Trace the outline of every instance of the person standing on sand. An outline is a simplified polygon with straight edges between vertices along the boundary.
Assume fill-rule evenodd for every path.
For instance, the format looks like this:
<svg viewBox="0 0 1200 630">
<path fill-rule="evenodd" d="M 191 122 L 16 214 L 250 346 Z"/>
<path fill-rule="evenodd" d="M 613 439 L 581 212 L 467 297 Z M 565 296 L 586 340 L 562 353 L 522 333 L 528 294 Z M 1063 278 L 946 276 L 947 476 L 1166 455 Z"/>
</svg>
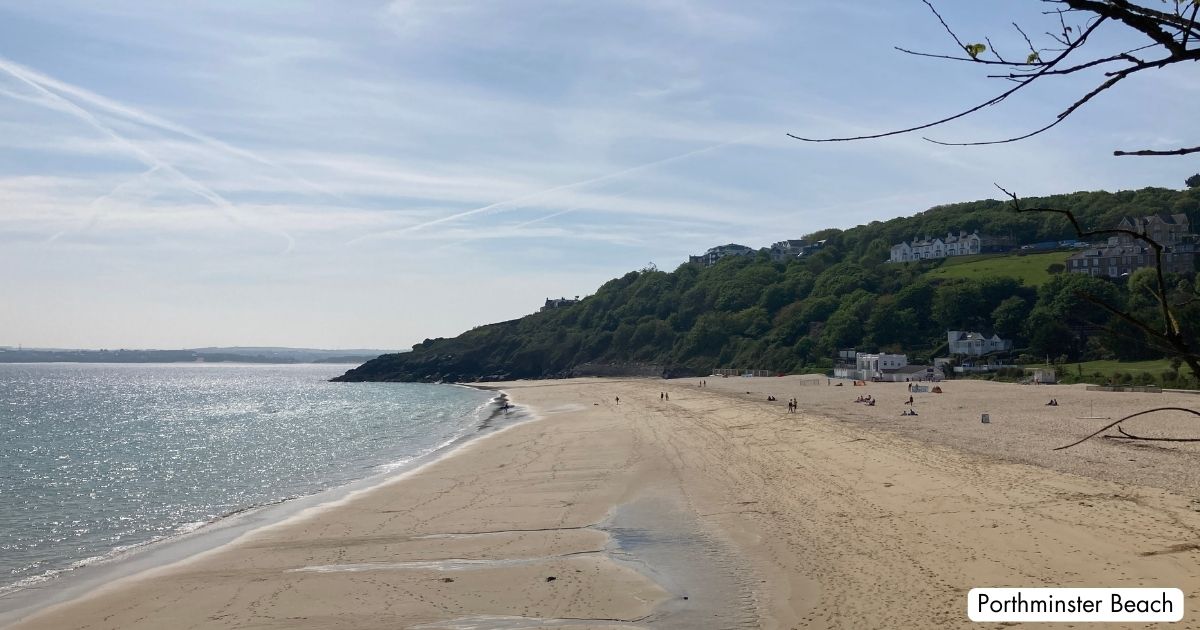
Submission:
<svg viewBox="0 0 1200 630">
<path fill-rule="evenodd" d="M 669 392 L 664 392 L 665 400 L 668 401 L 670 400 L 669 396 Z"/>
<path fill-rule="evenodd" d="M 660 392 L 660 401 L 664 399 L 665 392 Z"/>
<path fill-rule="evenodd" d="M 616 396 L 615 398 L 615 402 L 619 407 L 620 400 L 619 396 Z"/>
</svg>

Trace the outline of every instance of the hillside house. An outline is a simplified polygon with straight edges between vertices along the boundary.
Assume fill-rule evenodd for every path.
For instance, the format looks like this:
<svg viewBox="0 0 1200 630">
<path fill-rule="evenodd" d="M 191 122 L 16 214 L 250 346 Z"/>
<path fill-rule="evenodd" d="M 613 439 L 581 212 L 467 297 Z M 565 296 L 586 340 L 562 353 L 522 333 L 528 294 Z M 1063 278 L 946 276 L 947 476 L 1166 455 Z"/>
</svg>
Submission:
<svg viewBox="0 0 1200 630">
<path fill-rule="evenodd" d="M 573 299 L 569 299 L 564 297 L 555 299 L 553 298 L 547 298 L 543 307 L 538 312 L 543 312 L 572 305 L 577 303 L 581 300 L 578 295 Z"/>
<path fill-rule="evenodd" d="M 910 242 L 903 242 L 893 246 L 888 262 L 903 262 L 943 258 L 951 256 L 970 255 L 982 253 L 983 249 L 983 241 L 977 232 L 969 234 L 961 230 L 958 234 L 947 233 L 946 237 L 915 239 Z"/>
<path fill-rule="evenodd" d="M 777 262 L 797 258 L 803 255 L 809 244 L 806 240 L 800 239 L 791 239 L 777 242 L 772 244 L 769 251 L 772 260 Z"/>
<path fill-rule="evenodd" d="M 733 243 L 714 247 L 707 250 L 706 253 L 698 256 L 689 256 L 689 264 L 697 264 L 706 267 L 714 265 L 719 260 L 728 256 L 751 256 L 755 254 L 756 250 L 743 245 Z"/>
<path fill-rule="evenodd" d="M 1154 267 L 1155 263 L 1154 251 L 1144 242 L 1128 234 L 1121 234 L 1109 238 L 1107 245 L 1084 249 L 1070 256 L 1066 262 L 1068 272 L 1113 278 L 1125 276 L 1140 268 Z M 1186 273 L 1194 271 L 1197 236 L 1190 232 L 1190 222 L 1185 214 L 1158 214 L 1138 218 L 1124 217 L 1117 227 L 1144 234 L 1164 246 L 1163 264 L 1165 272 Z"/>
<path fill-rule="evenodd" d="M 947 334 L 949 353 L 954 354 L 972 356 L 980 356 L 991 353 L 1008 351 L 1012 349 L 1014 343 L 1010 340 L 1002 339 L 994 333 L 990 338 L 978 332 L 957 331 L 949 330 Z"/>
</svg>

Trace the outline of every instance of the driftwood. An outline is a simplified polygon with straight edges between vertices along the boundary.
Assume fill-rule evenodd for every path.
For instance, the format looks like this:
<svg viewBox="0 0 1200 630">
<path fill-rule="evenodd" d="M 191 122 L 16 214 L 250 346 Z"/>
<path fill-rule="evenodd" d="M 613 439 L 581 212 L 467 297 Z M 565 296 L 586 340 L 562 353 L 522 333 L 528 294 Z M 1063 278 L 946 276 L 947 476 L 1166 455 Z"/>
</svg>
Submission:
<svg viewBox="0 0 1200 630">
<path fill-rule="evenodd" d="M 1200 411 L 1181 407 L 1160 407 L 1134 413 L 1108 424 L 1089 435 L 1077 441 L 1067 445 L 1058 447 L 1052 450 L 1058 451 L 1071 448 L 1098 436 L 1108 430 L 1118 426 L 1121 422 L 1140 416 L 1165 411 L 1179 411 L 1192 414 L 1196 416 L 1200 416 Z M 1125 439 L 1137 439 L 1151 441 L 1161 441 L 1184 442 L 1200 441 L 1200 439 L 1182 438 L 1145 438 L 1130 436 Z"/>
<path fill-rule="evenodd" d="M 1107 435 L 1102 437 L 1110 439 L 1123 439 L 1149 441 L 1174 442 L 1200 442 L 1200 438 L 1181 438 L 1159 437 L 1144 437 L 1128 433 L 1124 428 L 1118 425 L 1116 428 L 1122 435 L 1118 436 Z"/>
</svg>

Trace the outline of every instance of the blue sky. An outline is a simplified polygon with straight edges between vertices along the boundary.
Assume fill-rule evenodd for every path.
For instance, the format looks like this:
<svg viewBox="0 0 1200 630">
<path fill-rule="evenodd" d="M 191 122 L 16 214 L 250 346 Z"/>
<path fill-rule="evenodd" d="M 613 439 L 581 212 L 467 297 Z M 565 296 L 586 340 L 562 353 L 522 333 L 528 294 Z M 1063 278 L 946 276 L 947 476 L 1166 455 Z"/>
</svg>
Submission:
<svg viewBox="0 0 1200 630">
<path fill-rule="evenodd" d="M 915 136 L 856 143 L 805 145 L 784 136 L 864 133 L 936 118 L 986 98 L 1005 86 L 972 65 L 918 58 L 893 51 L 893 44 L 951 54 L 953 45 L 919 0 L 732 2 L 665 0 L 582 2 L 419 0 L 335 2 L 71 2 L 0 2 L 0 340 L 0 344 L 69 347 L 171 347 L 233 344 L 395 348 L 534 311 L 546 296 L 589 294 L 603 281 L 652 262 L 667 270 L 708 246 L 732 241 L 757 246 L 828 227 L 844 227 L 916 212 L 937 204 L 995 196 L 993 181 L 1025 195 L 1103 188 L 1176 187 L 1199 167 L 1193 158 L 1111 158 L 1113 148 L 1174 148 L 1195 140 L 1194 109 L 1200 86 L 1193 73 L 1159 72 L 1128 82 L 1047 134 L 1019 144 L 960 148 L 936 146 Z M 993 139 L 1039 127 L 1096 79 L 1092 74 L 1045 86 L 990 111 L 931 133 L 947 140 Z M 949 0 L 938 5 L 968 41 L 987 37 L 1016 57 L 1024 46 L 1008 23 L 1016 18 L 1041 33 L 1040 1 L 1004 2 L 1006 13 L 984 13 L 982 2 Z M 1116 30 L 1098 35 L 1097 45 L 1126 43 Z"/>
</svg>

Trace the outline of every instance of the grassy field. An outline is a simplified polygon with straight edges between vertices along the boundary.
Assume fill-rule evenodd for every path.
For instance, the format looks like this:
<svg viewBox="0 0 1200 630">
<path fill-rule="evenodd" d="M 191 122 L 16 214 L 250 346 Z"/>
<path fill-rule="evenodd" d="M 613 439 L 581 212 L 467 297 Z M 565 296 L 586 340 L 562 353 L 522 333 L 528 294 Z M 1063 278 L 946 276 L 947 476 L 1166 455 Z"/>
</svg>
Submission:
<svg viewBox="0 0 1200 630">
<path fill-rule="evenodd" d="M 980 279 L 989 277 L 1006 276 L 1020 279 L 1027 286 L 1035 287 L 1051 279 L 1046 267 L 1054 263 L 1063 263 L 1072 252 L 1066 251 L 1055 251 L 1042 253 L 1020 255 L 1016 253 L 950 257 L 939 267 L 925 274 L 934 278 L 957 278 Z"/>
<path fill-rule="evenodd" d="M 1184 366 L 1177 372 L 1172 372 L 1169 359 L 1121 362 L 1111 360 L 1064 364 L 1056 366 L 1059 382 L 1063 383 L 1118 384 L 1156 384 L 1170 388 L 1196 389 L 1198 384 L 1190 375 L 1190 371 Z M 1032 368 L 1043 366 L 1029 365 L 1025 367 Z"/>
<path fill-rule="evenodd" d="M 1075 375 L 1080 368 L 1085 377 L 1099 373 L 1107 377 L 1117 372 L 1123 372 L 1131 374 L 1149 373 L 1156 374 L 1170 369 L 1170 362 L 1166 359 L 1131 362 L 1121 362 L 1113 360 L 1107 361 L 1092 361 L 1059 366 L 1059 370 Z"/>
</svg>

